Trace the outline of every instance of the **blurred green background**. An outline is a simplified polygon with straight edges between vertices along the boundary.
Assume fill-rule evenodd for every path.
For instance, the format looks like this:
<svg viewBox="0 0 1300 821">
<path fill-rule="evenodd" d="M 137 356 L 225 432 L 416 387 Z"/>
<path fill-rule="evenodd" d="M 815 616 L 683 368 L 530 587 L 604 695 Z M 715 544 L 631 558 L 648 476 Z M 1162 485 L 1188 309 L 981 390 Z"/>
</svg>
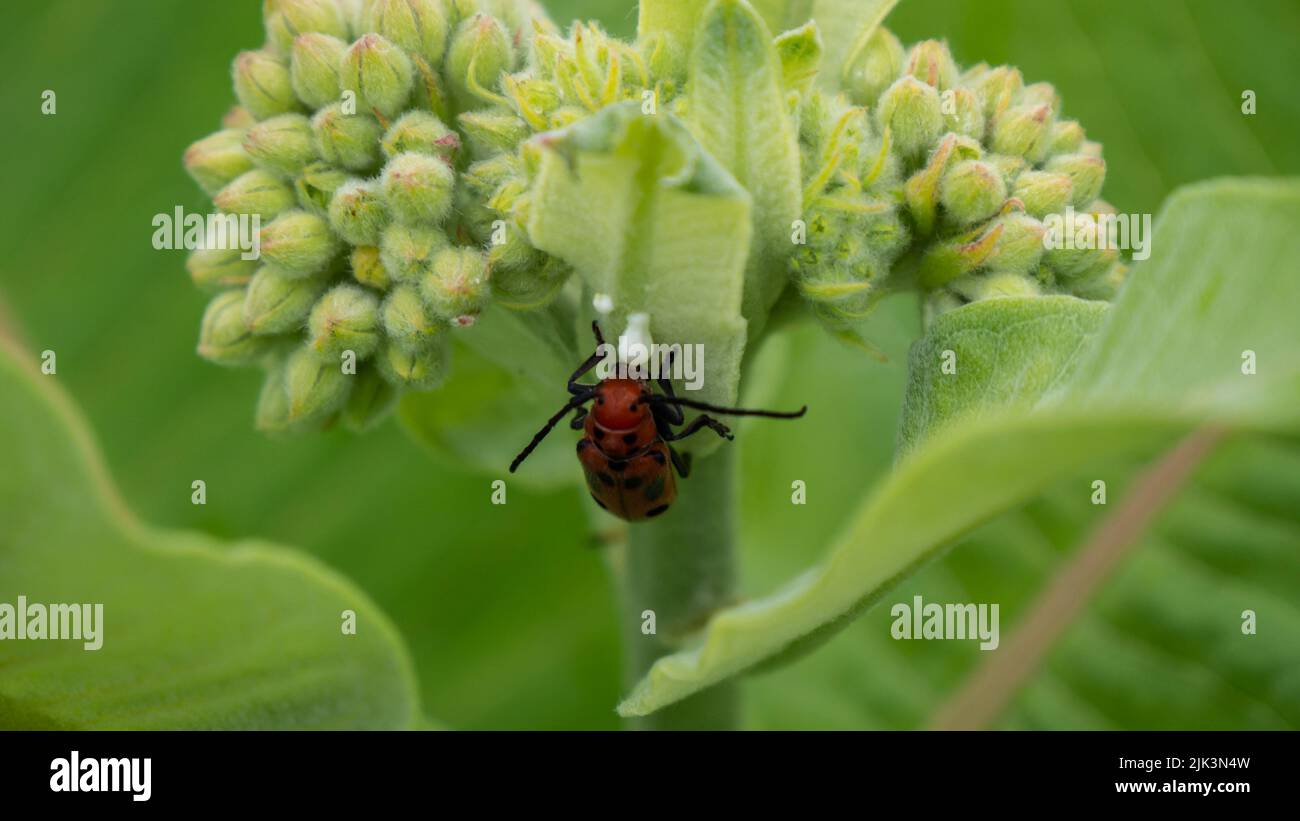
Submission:
<svg viewBox="0 0 1300 821">
<path fill-rule="evenodd" d="M 0 321 L 31 350 L 56 350 L 60 380 L 87 413 L 127 502 L 148 522 L 235 537 L 258 535 L 307 550 L 348 575 L 380 603 L 402 630 L 419 668 L 425 711 L 454 727 L 616 727 L 613 707 L 620 693 L 616 609 L 599 552 L 589 548 L 577 492 L 536 495 L 512 488 L 509 506 L 490 508 L 490 476 L 468 474 L 427 454 L 392 423 L 361 439 L 341 432 L 289 440 L 264 439 L 250 425 L 260 375 L 215 367 L 193 354 L 204 297 L 187 281 L 183 252 L 154 251 L 150 243 L 154 213 L 207 208 L 205 198 L 180 167 L 183 148 L 214 129 L 232 101 L 228 69 L 235 52 L 261 43 L 259 3 L 191 3 L 174 0 L 65 0 L 8 8 L 1 38 L 4 196 L 0 202 Z M 1300 5 L 1292 0 L 1226 4 L 1212 0 L 1034 0 L 904 0 L 888 22 L 905 42 L 945 36 L 959 62 L 1016 63 L 1029 81 L 1050 80 L 1062 91 L 1066 111 L 1105 145 L 1109 173 L 1104 196 L 1124 211 L 1155 212 L 1173 187 L 1210 176 L 1300 173 L 1300 96 L 1295 94 Z M 849 510 L 891 462 L 907 345 L 918 331 L 915 306 L 903 300 L 884 307 L 873 331 L 889 362 L 880 364 L 805 327 L 766 353 L 760 369 L 779 405 L 807 402 L 817 410 L 818 424 L 742 427 L 744 590 L 764 591 L 814 562 Z M 749 725 L 764 727 L 914 727 L 973 658 L 973 648 L 889 642 L 887 610 L 877 609 L 812 657 L 747 686 Z M 979 599 L 1021 603 L 1094 514 L 1078 493 L 1054 493 L 989 526 L 896 593 L 962 596 L 961 585 L 982 579 Z M 1036 682 L 1008 720 L 1013 726 L 1159 726 L 1163 720 L 1095 675 Z M 593 16 L 615 33 L 631 35 L 637 14 L 630 1 L 548 2 L 557 21 Z M 1241 693 L 1178 670 L 1231 721 Z M 1236 451 L 1222 456 L 1206 492 L 1236 493 Z M 1120 676 L 1138 673 L 1165 651 L 1149 647 L 1132 658 L 1113 650 Z M 1074 633 L 1076 649 L 1124 620 L 1122 610 Z M 790 482 L 797 477 L 809 486 L 807 507 L 787 504 Z M 190 505 L 192 480 L 207 481 L 208 505 Z M 57 116 L 39 115 L 44 89 L 57 91 Z M 1167 516 L 1163 539 L 1187 530 L 1177 510 Z M 1258 114 L 1241 115 L 1242 90 L 1258 93 Z M 1178 625 L 1162 637 L 1157 620 L 1154 648 L 1178 641 Z M 1295 716 L 1259 716 L 1256 724 L 1295 722 Z"/>
</svg>

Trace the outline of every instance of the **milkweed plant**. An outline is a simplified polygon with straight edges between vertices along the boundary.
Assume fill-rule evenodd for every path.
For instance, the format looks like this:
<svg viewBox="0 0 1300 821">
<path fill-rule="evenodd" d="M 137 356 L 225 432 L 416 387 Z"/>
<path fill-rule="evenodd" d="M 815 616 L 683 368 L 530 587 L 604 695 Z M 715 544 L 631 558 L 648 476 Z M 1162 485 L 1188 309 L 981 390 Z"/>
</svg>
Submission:
<svg viewBox="0 0 1300 821">
<path fill-rule="evenodd" d="M 789 20 L 742 0 L 642 0 L 636 39 L 626 42 L 585 21 L 563 27 L 528 0 L 265 0 L 265 44 L 233 58 L 234 105 L 217 131 L 188 147 L 183 164 L 220 213 L 258 218 L 260 257 L 221 247 L 195 250 L 186 264 L 196 286 L 213 294 L 200 323 L 198 353 L 217 364 L 260 367 L 266 374 L 255 414 L 257 428 L 273 433 L 317 430 L 336 424 L 364 430 L 389 414 L 404 395 L 434 391 L 456 367 L 461 343 L 525 365 L 536 351 L 491 326 L 545 328 L 537 344 L 575 365 L 588 355 L 592 319 L 618 335 L 633 315 L 645 315 L 654 341 L 704 345 L 702 401 L 735 405 L 745 366 L 766 335 L 811 320 L 846 342 L 870 349 L 872 308 L 890 294 L 919 293 L 925 328 L 976 303 L 1015 298 L 1018 305 L 1111 300 L 1125 281 L 1126 263 L 1103 243 L 1045 244 L 1050 225 L 1067 217 L 1075 234 L 1096 234 L 1098 217 L 1115 211 L 1101 196 L 1107 168 L 1100 148 L 1071 117 L 1056 89 L 1009 66 L 960 65 L 941 39 L 905 44 L 881 23 L 894 2 L 855 2 L 828 30 L 824 20 Z M 734 600 L 733 447 L 712 441 L 696 444 L 697 466 L 670 516 L 630 527 L 618 571 L 624 591 L 631 677 L 683 646 L 716 609 Z M 659 712 L 657 726 L 725 725 L 735 720 L 735 685 L 721 682 Z M 648 611 L 658 620 L 653 636 L 640 629 Z"/>
</svg>

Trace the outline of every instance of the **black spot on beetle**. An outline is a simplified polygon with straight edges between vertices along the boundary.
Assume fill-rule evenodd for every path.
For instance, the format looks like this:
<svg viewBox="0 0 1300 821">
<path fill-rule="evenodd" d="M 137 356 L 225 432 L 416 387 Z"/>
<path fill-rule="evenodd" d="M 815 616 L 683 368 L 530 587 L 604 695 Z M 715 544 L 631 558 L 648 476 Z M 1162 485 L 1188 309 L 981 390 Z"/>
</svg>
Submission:
<svg viewBox="0 0 1300 821">
<path fill-rule="evenodd" d="M 578 440 L 576 448 L 579 453 L 583 451 L 586 447 L 590 446 L 591 442 L 586 438 L 583 438 Z"/>
<path fill-rule="evenodd" d="M 643 483 L 644 479 L 640 476 L 633 476 L 625 479 L 624 484 L 625 489 L 630 490 L 634 490 L 640 487 Z"/>
<path fill-rule="evenodd" d="M 664 490 L 665 482 L 663 475 L 661 474 L 654 479 L 646 488 L 644 492 L 645 498 L 649 501 L 654 501 L 660 498 Z"/>
<path fill-rule="evenodd" d="M 633 433 L 629 433 L 624 435 L 623 435 L 622 439 L 624 443 L 628 445 L 634 445 L 637 441 L 637 434 Z"/>
<path fill-rule="evenodd" d="M 605 435 L 605 431 L 599 427 L 594 430 L 594 435 L 596 439 L 604 439 Z"/>
<path fill-rule="evenodd" d="M 646 514 L 649 519 L 655 517 L 666 511 L 670 505 L 664 504 L 651 509 Z"/>
<path fill-rule="evenodd" d="M 653 450 L 650 454 L 654 461 L 661 466 L 665 464 L 665 457 L 662 451 L 658 450 Z"/>
<path fill-rule="evenodd" d="M 609 464 L 610 469 L 621 474 L 626 469 L 628 462 L 625 460 L 611 460 Z"/>
<path fill-rule="evenodd" d="M 608 473 L 601 472 L 597 474 L 601 482 L 607 486 L 613 486 L 615 483 L 614 477 Z"/>
</svg>

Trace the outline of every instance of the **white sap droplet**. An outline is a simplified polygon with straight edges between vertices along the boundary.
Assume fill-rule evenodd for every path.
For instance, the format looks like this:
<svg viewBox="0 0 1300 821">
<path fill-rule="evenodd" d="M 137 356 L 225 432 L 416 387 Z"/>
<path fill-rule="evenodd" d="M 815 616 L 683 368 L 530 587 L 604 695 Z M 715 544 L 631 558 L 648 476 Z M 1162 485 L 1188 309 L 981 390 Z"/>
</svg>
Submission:
<svg viewBox="0 0 1300 821">
<path fill-rule="evenodd" d="M 598 293 L 593 296 L 592 302 L 593 308 L 600 314 L 605 315 L 611 312 L 613 308 L 613 300 L 608 294 Z"/>
</svg>

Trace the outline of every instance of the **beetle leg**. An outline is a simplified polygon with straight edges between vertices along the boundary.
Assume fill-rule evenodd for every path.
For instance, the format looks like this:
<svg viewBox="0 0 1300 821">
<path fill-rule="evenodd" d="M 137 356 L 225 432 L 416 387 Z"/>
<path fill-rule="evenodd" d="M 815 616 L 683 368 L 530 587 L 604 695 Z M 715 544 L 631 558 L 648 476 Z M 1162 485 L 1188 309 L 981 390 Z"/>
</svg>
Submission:
<svg viewBox="0 0 1300 821">
<path fill-rule="evenodd" d="M 587 406 L 582 406 L 577 409 L 570 423 L 570 427 L 574 430 L 583 429 L 588 410 Z"/>
<path fill-rule="evenodd" d="M 593 321 L 592 325 L 594 334 L 597 341 L 597 350 L 575 370 L 569 378 L 567 388 L 573 396 L 589 390 L 594 386 L 581 384 L 577 381 L 594 368 L 603 358 L 600 348 L 606 344 L 597 322 Z"/>
<path fill-rule="evenodd" d="M 668 449 L 673 464 L 681 478 L 687 478 L 690 472 L 692 461 L 692 457 L 691 453 L 681 454 L 669 444 Z"/>
<path fill-rule="evenodd" d="M 665 441 L 675 441 L 683 439 L 697 432 L 704 427 L 707 427 L 715 432 L 721 437 L 728 440 L 734 440 L 734 435 L 726 425 L 715 419 L 706 415 L 700 415 L 683 429 L 664 436 Z"/>
<path fill-rule="evenodd" d="M 661 412 L 663 419 L 673 425 L 681 425 L 684 421 L 685 417 L 681 407 L 668 403 L 656 403 Z M 657 381 L 665 396 L 675 398 L 676 394 L 672 386 L 671 379 L 661 377 Z M 670 351 L 668 357 L 668 368 L 671 373 L 675 352 Z"/>
</svg>

